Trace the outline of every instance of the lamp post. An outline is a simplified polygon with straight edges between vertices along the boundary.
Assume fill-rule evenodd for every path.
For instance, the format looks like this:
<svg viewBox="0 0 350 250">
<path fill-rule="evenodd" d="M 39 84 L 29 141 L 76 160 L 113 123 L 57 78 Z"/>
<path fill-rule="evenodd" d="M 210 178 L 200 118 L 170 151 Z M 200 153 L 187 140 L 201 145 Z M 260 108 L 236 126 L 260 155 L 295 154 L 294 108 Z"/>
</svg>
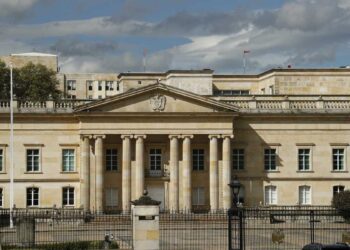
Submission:
<svg viewBox="0 0 350 250">
<path fill-rule="evenodd" d="M 241 187 L 241 184 L 237 178 L 237 176 L 234 176 L 233 180 L 228 184 L 230 187 L 233 195 L 233 199 L 231 208 L 237 208 L 238 199 L 238 195 Z"/>
<path fill-rule="evenodd" d="M 233 198 L 231 207 L 228 211 L 228 238 L 229 250 L 242 250 L 243 248 L 243 223 L 242 212 L 238 207 L 237 205 L 238 201 L 238 196 L 241 186 L 241 184 L 237 178 L 237 176 L 234 176 L 233 180 L 228 184 L 231 189 Z M 232 242 L 233 238 L 236 241 L 238 238 L 238 242 L 234 242 Z M 235 237 L 232 236 L 234 232 Z M 234 225 L 234 229 L 233 231 L 233 227 Z"/>
<path fill-rule="evenodd" d="M 11 62 L 10 65 L 10 114 L 10 189 L 10 228 L 13 228 L 13 216 L 14 196 L 14 145 L 13 124 L 13 66 Z"/>
</svg>

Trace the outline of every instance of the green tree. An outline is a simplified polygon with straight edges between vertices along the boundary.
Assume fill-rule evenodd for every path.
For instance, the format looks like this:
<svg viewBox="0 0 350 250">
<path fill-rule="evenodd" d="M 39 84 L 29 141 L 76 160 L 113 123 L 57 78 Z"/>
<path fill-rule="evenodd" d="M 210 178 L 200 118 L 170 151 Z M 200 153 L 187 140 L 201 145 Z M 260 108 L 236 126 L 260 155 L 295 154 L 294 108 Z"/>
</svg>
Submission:
<svg viewBox="0 0 350 250">
<path fill-rule="evenodd" d="M 350 190 L 346 190 L 344 191 L 339 193 L 334 196 L 332 200 L 332 205 L 345 220 L 348 223 L 350 223 Z"/>
<path fill-rule="evenodd" d="M 14 92 L 18 100 L 23 101 L 42 102 L 47 100 L 51 97 L 52 99 L 57 100 L 61 96 L 61 92 L 57 88 L 59 83 L 56 76 L 56 72 L 47 68 L 45 65 L 29 63 L 21 68 L 13 70 Z M 10 95 L 10 75 L 9 68 L 7 68 L 3 62 L 0 62 L 0 99 L 9 99 Z"/>
</svg>

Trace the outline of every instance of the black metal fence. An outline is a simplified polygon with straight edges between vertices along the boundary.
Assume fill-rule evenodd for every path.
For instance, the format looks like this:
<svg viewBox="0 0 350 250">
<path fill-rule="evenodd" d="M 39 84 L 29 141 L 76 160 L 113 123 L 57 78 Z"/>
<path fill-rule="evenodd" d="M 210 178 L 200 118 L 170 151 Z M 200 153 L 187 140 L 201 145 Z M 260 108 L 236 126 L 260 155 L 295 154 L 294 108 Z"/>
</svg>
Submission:
<svg viewBox="0 0 350 250">
<path fill-rule="evenodd" d="M 67 249 L 69 244 L 71 249 L 103 249 L 104 244 L 108 244 L 111 249 L 132 249 L 132 223 L 130 213 L 116 213 L 110 212 L 106 214 L 87 212 L 81 210 L 63 209 L 38 209 L 36 210 L 14 210 L 13 215 L 14 227 L 10 229 L 10 214 L 8 210 L 0 210 L 0 243 L 4 249 L 11 249 L 11 245 L 16 249 L 20 248 L 51 249 Z"/>
<path fill-rule="evenodd" d="M 19 248 L 52 249 L 67 249 L 64 244 L 76 244 L 82 247 L 73 249 L 100 249 L 108 242 L 110 249 L 116 248 L 123 249 L 132 249 L 132 217 L 129 212 L 109 211 L 102 214 L 95 212 L 85 212 L 81 210 L 59 209 L 15 210 L 13 214 L 14 222 L 14 228 L 9 227 L 9 211 L 3 208 L 0 212 L 0 243 L 3 249 L 8 249 L 12 246 Z M 240 208 L 240 213 L 234 214 L 232 224 L 232 235 L 233 249 L 239 249 L 238 239 L 243 239 L 241 249 L 301 249 L 304 245 L 314 242 L 329 244 L 340 242 L 350 242 L 350 224 L 332 208 L 328 207 L 272 207 Z M 221 210 L 213 212 L 202 211 L 198 213 L 187 211 L 173 212 L 169 211 L 160 213 L 160 249 L 170 250 L 175 249 L 206 249 L 210 250 L 229 249 L 229 220 L 227 211 Z M 239 228 L 243 228 L 243 232 L 239 233 Z M 109 238 L 105 241 L 106 234 Z"/>
</svg>

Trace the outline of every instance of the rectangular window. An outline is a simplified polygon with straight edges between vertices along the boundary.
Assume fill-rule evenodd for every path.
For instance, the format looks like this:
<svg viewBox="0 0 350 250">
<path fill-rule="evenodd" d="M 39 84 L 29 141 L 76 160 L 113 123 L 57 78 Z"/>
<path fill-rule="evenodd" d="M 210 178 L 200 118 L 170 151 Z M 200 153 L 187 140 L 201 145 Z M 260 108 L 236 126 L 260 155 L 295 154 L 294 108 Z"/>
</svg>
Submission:
<svg viewBox="0 0 350 250">
<path fill-rule="evenodd" d="M 109 171 L 117 171 L 118 169 L 118 154 L 117 149 L 106 149 L 106 155 L 105 153 L 106 161 L 106 170 Z"/>
<path fill-rule="evenodd" d="M 0 171 L 3 171 L 4 169 L 4 150 L 2 149 L 0 149 Z"/>
<path fill-rule="evenodd" d="M 298 170 L 301 171 L 309 171 L 311 169 L 310 164 L 310 149 L 298 149 Z"/>
<path fill-rule="evenodd" d="M 244 149 L 233 149 L 232 162 L 234 171 L 235 170 L 243 170 L 244 168 Z"/>
<path fill-rule="evenodd" d="M 345 152 L 344 148 L 333 148 L 332 152 L 333 154 L 333 171 L 341 171 L 345 170 L 345 164 L 344 166 L 345 158 Z"/>
<path fill-rule="evenodd" d="M 276 149 L 265 149 L 264 152 L 264 166 L 265 170 L 267 170 L 272 171 L 277 169 L 276 164 Z"/>
<path fill-rule="evenodd" d="M 34 188 L 27 188 L 27 206 L 30 207 L 35 206 L 39 206 L 39 188 L 38 188 L 32 187 Z"/>
<path fill-rule="evenodd" d="M 268 205 L 277 205 L 277 187 L 275 186 L 265 186 L 265 204 Z"/>
<path fill-rule="evenodd" d="M 119 80 L 116 85 L 116 90 L 119 91 L 120 89 L 119 83 L 120 85 Z"/>
<path fill-rule="evenodd" d="M 89 80 L 87 81 L 86 81 L 88 89 L 88 91 L 92 91 L 93 89 L 93 81 Z"/>
<path fill-rule="evenodd" d="M 102 99 L 102 96 L 100 95 L 99 94 L 98 99 Z"/>
<path fill-rule="evenodd" d="M 118 205 L 118 189 L 116 188 L 107 188 L 105 192 L 105 196 L 106 204 L 107 207 L 117 207 Z"/>
<path fill-rule="evenodd" d="M 309 186 L 300 186 L 299 189 L 299 204 L 302 205 L 311 205 L 311 187 Z"/>
<path fill-rule="evenodd" d="M 102 81 L 98 81 L 98 91 L 102 91 Z"/>
<path fill-rule="evenodd" d="M 75 171 L 75 150 L 73 149 L 63 149 L 62 152 L 62 171 L 66 172 L 70 172 Z"/>
<path fill-rule="evenodd" d="M 74 80 L 67 80 L 67 90 L 76 90 L 76 81 Z"/>
<path fill-rule="evenodd" d="M 113 91 L 114 89 L 113 85 L 113 81 L 106 81 L 106 85 L 105 83 L 106 89 L 108 91 Z"/>
<path fill-rule="evenodd" d="M 3 190 L 4 189 L 0 188 L 0 207 L 3 207 Z"/>
<path fill-rule="evenodd" d="M 88 99 L 92 100 L 90 99 L 93 99 L 93 97 L 94 96 L 90 95 L 89 94 Z"/>
<path fill-rule="evenodd" d="M 195 187 L 197 188 L 193 188 L 192 193 L 192 205 L 205 205 L 205 192 L 203 187 Z"/>
<path fill-rule="evenodd" d="M 345 187 L 340 185 L 336 186 L 333 186 L 333 196 L 334 196 L 344 191 L 345 189 Z"/>
<path fill-rule="evenodd" d="M 161 149 L 157 148 L 152 148 L 154 149 L 150 149 L 149 158 L 150 168 L 151 172 L 153 170 L 161 170 L 162 158 L 162 153 Z"/>
<path fill-rule="evenodd" d="M 27 149 L 27 156 L 26 171 L 29 172 L 38 172 L 40 169 L 40 150 L 38 149 Z"/>
<path fill-rule="evenodd" d="M 193 149 L 192 154 L 192 158 L 193 170 L 197 171 L 200 170 L 204 170 L 204 149 Z"/>
<path fill-rule="evenodd" d="M 65 206 L 73 206 L 74 204 L 74 188 L 72 187 L 64 187 L 62 191 L 62 205 Z"/>
</svg>

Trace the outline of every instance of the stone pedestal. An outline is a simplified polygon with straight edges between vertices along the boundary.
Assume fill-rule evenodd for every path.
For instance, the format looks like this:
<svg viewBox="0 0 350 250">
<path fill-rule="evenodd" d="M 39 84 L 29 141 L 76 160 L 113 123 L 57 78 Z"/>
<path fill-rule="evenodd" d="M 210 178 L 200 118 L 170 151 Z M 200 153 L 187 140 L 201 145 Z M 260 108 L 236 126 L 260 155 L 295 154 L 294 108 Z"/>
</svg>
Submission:
<svg viewBox="0 0 350 250">
<path fill-rule="evenodd" d="M 137 200 L 132 202 L 133 230 L 133 250 L 159 250 L 160 248 L 159 212 L 159 206 L 160 202 L 152 200 L 151 198 L 147 196 L 147 192 L 144 192 L 144 195 Z"/>
<path fill-rule="evenodd" d="M 33 218 L 29 218 L 23 217 L 25 218 L 22 218 L 18 221 L 16 226 L 17 242 L 19 242 L 20 246 L 23 247 L 30 247 L 34 246 L 35 240 L 35 219 Z"/>
</svg>

